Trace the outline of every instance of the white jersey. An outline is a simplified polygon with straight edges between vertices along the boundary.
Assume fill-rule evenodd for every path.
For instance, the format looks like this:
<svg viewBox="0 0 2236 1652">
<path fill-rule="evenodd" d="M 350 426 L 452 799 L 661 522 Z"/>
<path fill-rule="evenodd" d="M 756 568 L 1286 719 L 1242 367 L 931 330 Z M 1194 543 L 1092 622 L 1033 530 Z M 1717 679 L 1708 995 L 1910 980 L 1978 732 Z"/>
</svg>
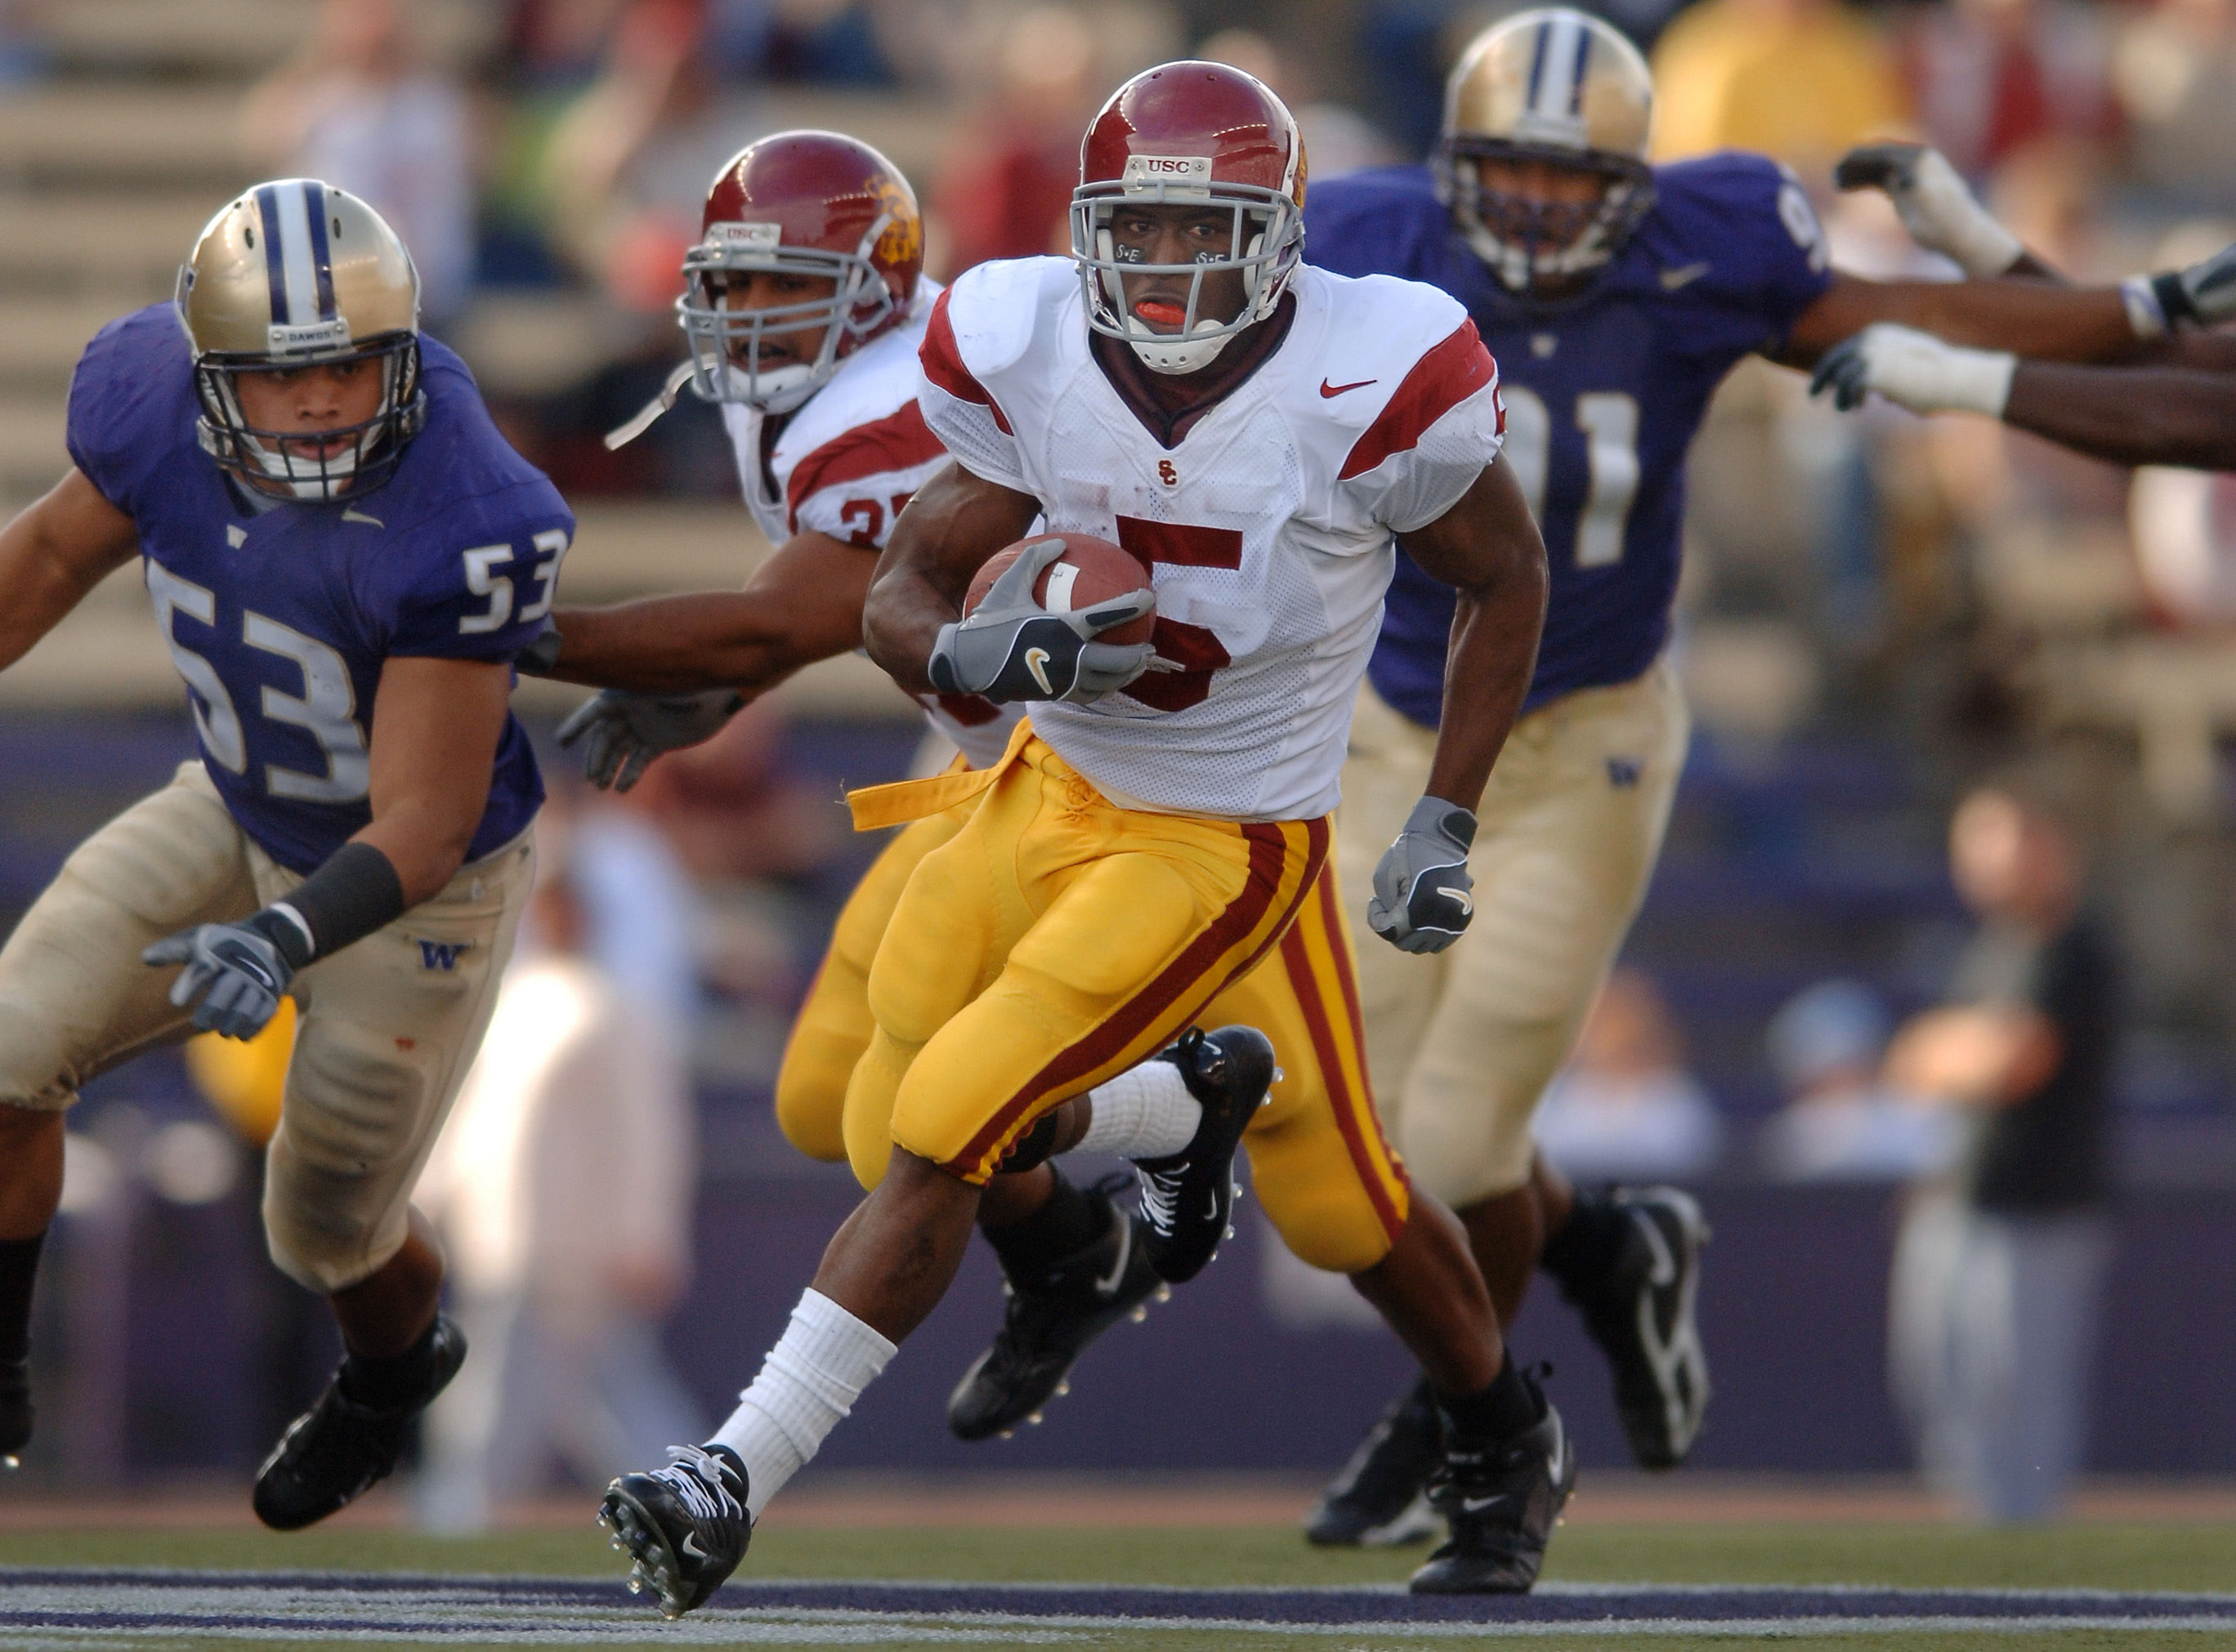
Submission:
<svg viewBox="0 0 2236 1652">
<path fill-rule="evenodd" d="M 1121 806 L 1240 819 L 1309 819 L 1333 810 L 1355 693 L 1377 639 L 1394 539 L 1444 515 L 1495 458 L 1504 434 L 1496 368 L 1462 305 L 1436 288 L 1386 277 L 1345 279 L 1308 266 L 1296 271 L 1289 333 L 1249 377 L 1164 447 L 1094 359 L 1074 264 L 1043 257 L 977 266 L 936 301 L 923 348 L 924 420 L 963 465 L 987 480 L 1038 497 L 1049 528 L 1113 539 L 1149 567 L 1158 610 L 1154 641 L 1160 659 L 1177 664 L 1088 705 L 1035 704 L 1035 731 Z"/>
<path fill-rule="evenodd" d="M 779 429 L 764 463 L 762 448 L 766 416 L 760 410 L 737 403 L 723 403 L 723 414 L 733 442 L 745 501 L 771 545 L 780 546 L 799 533 L 812 531 L 870 551 L 883 551 L 894 521 L 910 497 L 948 462 L 947 451 L 927 428 L 917 403 L 919 348 L 937 285 L 924 280 L 912 318 L 840 359 L 836 373 Z M 972 768 L 985 768 L 999 759 L 1025 707 L 999 707 L 976 696 L 917 696 L 932 726 L 957 745 Z"/>
</svg>

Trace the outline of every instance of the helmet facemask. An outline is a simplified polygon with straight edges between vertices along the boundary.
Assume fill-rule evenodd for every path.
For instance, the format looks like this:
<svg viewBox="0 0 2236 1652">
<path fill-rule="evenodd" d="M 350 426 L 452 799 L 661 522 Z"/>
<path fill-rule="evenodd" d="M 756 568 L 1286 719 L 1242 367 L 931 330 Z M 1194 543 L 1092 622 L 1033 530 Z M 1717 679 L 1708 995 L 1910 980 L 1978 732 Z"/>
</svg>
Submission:
<svg viewBox="0 0 2236 1652">
<path fill-rule="evenodd" d="M 417 333 L 385 334 L 352 346 L 301 355 L 203 353 L 195 359 L 194 380 L 201 412 L 197 426 L 198 442 L 221 468 L 258 495 L 299 502 L 322 502 L 364 496 L 389 480 L 406 445 L 424 424 L 426 410 Z M 250 424 L 239 395 L 238 378 L 244 374 L 323 366 L 347 361 L 374 361 L 381 376 L 381 395 L 376 413 L 358 423 L 321 429 L 268 429 Z M 343 445 L 332 453 L 304 451 L 338 443 Z"/>
<path fill-rule="evenodd" d="M 1073 256 L 1080 266 L 1088 324 L 1095 332 L 1124 340 L 1148 368 L 1167 375 L 1189 375 L 1210 364 L 1231 339 L 1272 314 L 1301 258 L 1304 224 L 1294 197 L 1276 188 L 1210 180 L 1207 175 L 1180 182 L 1135 176 L 1143 157 L 1129 159 L 1124 180 L 1083 184 L 1074 193 L 1070 219 Z M 1222 208 L 1231 215 L 1227 256 L 1207 252 L 1187 264 L 1153 265 L 1140 261 L 1115 242 L 1111 225 L 1119 209 L 1142 205 Z M 1187 294 L 1177 332 L 1161 332 L 1134 315 L 1124 295 L 1126 276 L 1188 275 Z M 1229 269 L 1242 272 L 1245 301 L 1232 320 L 1223 321 L 1200 314 L 1205 276 Z"/>
<path fill-rule="evenodd" d="M 773 415 L 795 410 L 834 375 L 840 358 L 889 322 L 898 305 L 890 285 L 865 254 L 780 246 L 774 224 L 717 226 L 732 233 L 727 240 L 701 242 L 685 255 L 685 291 L 677 301 L 678 318 L 690 347 L 689 377 L 694 391 L 704 400 L 748 405 Z M 834 288 L 830 297 L 749 310 L 727 307 L 720 275 L 764 271 L 829 280 Z M 813 357 L 763 369 L 764 341 L 772 337 L 817 327 L 823 331 Z M 863 240 L 864 247 L 874 246 L 891 220 L 881 217 Z"/>
<path fill-rule="evenodd" d="M 1655 193 L 1651 168 L 1641 160 L 1608 151 L 1462 134 L 1441 145 L 1435 161 L 1438 187 L 1470 246 L 1509 290 L 1523 298 L 1562 298 L 1560 289 L 1618 256 L 1654 203 Z M 1482 183 L 1480 162 L 1543 163 L 1601 180 L 1598 196 L 1575 201 L 1548 200 Z"/>
</svg>

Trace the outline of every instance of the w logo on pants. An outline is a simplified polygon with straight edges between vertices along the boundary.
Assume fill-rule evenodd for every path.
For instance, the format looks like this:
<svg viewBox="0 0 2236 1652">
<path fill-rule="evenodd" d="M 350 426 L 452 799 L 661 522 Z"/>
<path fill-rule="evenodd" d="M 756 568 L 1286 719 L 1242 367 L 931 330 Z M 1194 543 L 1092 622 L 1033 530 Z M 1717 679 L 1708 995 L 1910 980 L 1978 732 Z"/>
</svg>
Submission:
<svg viewBox="0 0 2236 1652">
<path fill-rule="evenodd" d="M 423 968 L 431 971 L 452 972 L 461 954 L 470 947 L 471 942 L 447 942 L 419 939 L 417 943 L 420 950 Z"/>
</svg>

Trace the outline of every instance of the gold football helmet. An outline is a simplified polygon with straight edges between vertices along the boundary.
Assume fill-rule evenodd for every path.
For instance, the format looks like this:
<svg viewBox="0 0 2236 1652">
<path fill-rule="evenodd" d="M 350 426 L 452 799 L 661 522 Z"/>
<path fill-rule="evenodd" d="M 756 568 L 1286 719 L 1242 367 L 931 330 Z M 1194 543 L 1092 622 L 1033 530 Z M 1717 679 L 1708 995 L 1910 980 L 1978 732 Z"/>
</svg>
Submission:
<svg viewBox="0 0 2236 1652">
<path fill-rule="evenodd" d="M 198 438 L 220 467 L 260 493 L 313 502 L 362 495 L 386 480 L 426 416 L 418 346 L 418 278 L 401 239 L 371 206 L 355 196 L 314 180 L 286 179 L 255 186 L 219 212 L 201 233 L 178 279 L 175 305 L 191 344 L 201 413 Z M 237 375 L 357 360 L 377 360 L 383 376 L 381 401 L 373 417 L 306 441 L 306 433 L 256 429 L 244 417 L 236 386 Z"/>
<path fill-rule="evenodd" d="M 1483 31 L 1467 48 L 1448 81 L 1443 131 L 1434 161 L 1440 190 L 1470 243 L 1509 289 L 1525 295 L 1598 268 L 1616 255 L 1654 204 L 1654 178 L 1646 161 L 1654 96 L 1650 70 L 1638 50 L 1609 24 L 1577 10 L 1554 6 L 1520 12 Z M 1599 180 L 1596 193 L 1555 200 L 1483 180 L 1483 161 L 1546 165 Z"/>
</svg>

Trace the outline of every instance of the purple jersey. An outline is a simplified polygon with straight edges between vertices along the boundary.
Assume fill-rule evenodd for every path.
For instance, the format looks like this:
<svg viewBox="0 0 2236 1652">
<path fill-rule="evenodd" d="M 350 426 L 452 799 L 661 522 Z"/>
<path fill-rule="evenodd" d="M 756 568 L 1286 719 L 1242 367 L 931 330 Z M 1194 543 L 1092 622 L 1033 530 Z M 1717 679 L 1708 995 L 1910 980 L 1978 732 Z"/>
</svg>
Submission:
<svg viewBox="0 0 2236 1652">
<path fill-rule="evenodd" d="M 1433 284 L 1464 303 L 1498 363 L 1508 416 L 1507 456 L 1529 495 L 1549 552 L 1552 590 L 1529 707 L 1580 689 L 1631 681 L 1650 665 L 1667 643 L 1680 564 L 1687 454 L 1717 384 L 1742 356 L 1777 345 L 1830 282 L 1823 237 L 1800 187 L 1776 163 L 1755 154 L 1730 152 L 1655 168 L 1657 202 L 1628 246 L 1578 298 L 1555 306 L 1524 305 L 1502 286 L 1452 225 L 1424 167 L 1409 166 L 1352 174 L 1314 186 L 1308 198 L 1306 259 L 1345 275 L 1387 273 Z M 1400 712 L 1430 727 L 1439 721 L 1445 655 L 1454 605 L 1452 591 L 1399 557 L 1370 676 L 1379 693 Z"/>
<path fill-rule="evenodd" d="M 508 661 L 540 633 L 575 522 L 556 488 L 498 435 L 463 363 L 440 344 L 422 339 L 427 421 L 386 483 L 359 499 L 251 507 L 198 445 L 190 350 L 174 308 L 166 302 L 111 322 L 89 345 L 72 379 L 67 443 L 74 462 L 108 500 L 135 520 L 159 626 L 187 687 L 204 764 L 237 823 L 280 864 L 307 873 L 370 821 L 368 735 L 382 665 L 394 655 Z M 491 853 L 529 825 L 543 796 L 527 735 L 510 717 L 497 750 L 490 795 L 468 858 Z"/>
</svg>

